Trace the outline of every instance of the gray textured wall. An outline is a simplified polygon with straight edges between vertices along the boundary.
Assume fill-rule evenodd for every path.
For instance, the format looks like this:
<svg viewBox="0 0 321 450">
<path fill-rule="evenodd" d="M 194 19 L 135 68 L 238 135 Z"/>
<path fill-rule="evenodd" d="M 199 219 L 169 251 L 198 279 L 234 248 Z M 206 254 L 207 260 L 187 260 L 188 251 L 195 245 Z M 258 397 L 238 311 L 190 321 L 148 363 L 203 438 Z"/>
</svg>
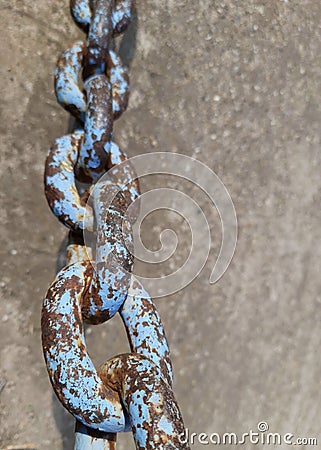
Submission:
<svg viewBox="0 0 321 450">
<path fill-rule="evenodd" d="M 171 347 L 175 374 L 175 390 L 188 428 L 194 432 L 246 432 L 265 419 L 272 431 L 321 438 L 320 425 L 320 266 L 320 209 L 321 15 L 318 2 L 312 0 L 174 1 L 146 0 L 137 4 L 137 22 L 123 43 L 122 51 L 129 62 L 132 92 L 128 110 L 116 125 L 116 135 L 130 156 L 156 150 L 181 152 L 205 162 L 220 176 L 233 198 L 239 222 L 239 237 L 235 256 L 225 276 L 213 287 L 207 283 L 220 240 L 217 218 L 206 199 L 196 192 L 195 197 L 212 217 L 214 243 L 209 261 L 201 275 L 181 293 L 157 301 Z M 2 48 L 0 57 L 1 95 L 1 203 L 2 243 L 1 247 L 0 384 L 3 388 L 0 397 L 0 446 L 34 444 L 37 449 L 72 449 L 74 423 L 54 399 L 42 357 L 39 326 L 41 302 L 48 285 L 54 278 L 57 253 L 65 232 L 47 208 L 42 185 L 45 152 L 54 139 L 66 133 L 68 116 L 55 102 L 52 75 L 58 55 L 80 34 L 69 15 L 67 1 L 1 0 L 0 33 Z M 92 330 L 87 339 L 95 361 L 100 362 L 128 348 L 121 325 L 117 319 Z M 157 241 L 159 225 L 155 219 L 145 231 L 147 242 Z M 130 435 L 119 439 L 119 449 L 132 448 Z M 236 448 L 269 448 L 263 445 L 248 445 Z"/>
</svg>

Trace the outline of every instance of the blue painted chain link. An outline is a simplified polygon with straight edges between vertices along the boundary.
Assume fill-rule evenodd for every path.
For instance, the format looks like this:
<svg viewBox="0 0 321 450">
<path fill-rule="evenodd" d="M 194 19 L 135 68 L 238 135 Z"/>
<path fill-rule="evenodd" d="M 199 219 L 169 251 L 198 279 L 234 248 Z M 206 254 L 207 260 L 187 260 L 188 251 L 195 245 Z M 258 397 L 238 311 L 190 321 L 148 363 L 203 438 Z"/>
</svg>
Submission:
<svg viewBox="0 0 321 450">
<path fill-rule="evenodd" d="M 172 370 L 168 345 L 159 315 L 150 296 L 130 273 L 133 267 L 131 222 L 125 214 L 129 205 L 139 198 L 139 187 L 133 168 L 128 164 L 125 169 L 101 181 L 107 170 L 128 159 L 113 139 L 113 120 L 117 119 L 127 107 L 129 92 L 129 80 L 127 70 L 115 52 L 110 49 L 112 37 L 125 30 L 130 21 L 134 0 L 71 0 L 71 13 L 76 22 L 87 34 L 86 42 L 77 41 L 61 55 L 55 71 L 55 89 L 58 102 L 77 119 L 78 126 L 75 132 L 57 139 L 48 154 L 45 171 L 45 192 L 50 208 L 62 223 L 70 229 L 67 253 L 67 266 L 60 271 L 48 291 L 43 305 L 42 320 L 42 337 L 44 354 L 51 382 L 60 401 L 77 420 L 78 439 L 82 435 L 105 440 L 109 446 L 100 448 L 115 448 L 115 432 L 132 431 L 137 449 L 169 449 L 188 448 L 178 437 L 184 433 L 184 425 L 172 389 Z M 131 352 L 111 359 L 96 370 L 86 348 L 83 322 L 98 324 L 111 319 L 116 313 L 120 314 L 128 336 Z M 96 235 L 95 249 L 85 245 L 83 231 Z M 83 76 L 84 91 L 80 81 Z"/>
</svg>

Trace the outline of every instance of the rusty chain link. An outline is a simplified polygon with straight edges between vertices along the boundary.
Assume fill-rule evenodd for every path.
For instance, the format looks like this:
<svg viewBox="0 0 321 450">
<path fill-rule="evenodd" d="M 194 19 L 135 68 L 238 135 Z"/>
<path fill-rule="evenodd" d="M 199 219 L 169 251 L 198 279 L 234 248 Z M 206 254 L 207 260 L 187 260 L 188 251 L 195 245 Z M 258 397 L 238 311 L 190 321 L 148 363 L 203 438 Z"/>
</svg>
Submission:
<svg viewBox="0 0 321 450">
<path fill-rule="evenodd" d="M 189 448 L 178 438 L 184 431 L 183 421 L 172 390 L 172 370 L 168 345 L 159 315 L 150 296 L 130 273 L 133 265 L 132 249 L 133 241 L 130 215 L 126 215 L 127 208 L 139 198 L 139 187 L 133 168 L 128 164 L 102 182 L 101 177 L 109 169 L 126 160 L 127 156 L 113 140 L 113 122 L 126 110 L 129 94 L 129 80 L 127 70 L 116 53 L 110 48 L 113 37 L 124 31 L 129 24 L 133 8 L 133 0 L 71 0 L 70 7 L 74 20 L 87 34 L 86 42 L 77 41 L 61 55 L 55 71 L 55 90 L 58 102 L 77 119 L 77 129 L 71 134 L 57 139 L 47 155 L 45 171 L 45 191 L 49 206 L 58 219 L 70 229 L 67 251 L 67 266 L 61 270 L 47 292 L 42 311 L 42 338 L 44 354 L 51 383 L 61 403 L 77 420 L 76 448 L 93 448 L 87 439 L 96 440 L 97 448 L 115 448 L 116 432 L 132 431 L 137 449 L 170 449 Z M 117 356 L 96 369 L 87 351 L 83 323 L 98 324 L 111 319 L 116 313 L 120 314 L 128 336 L 131 352 Z M 84 244 L 84 230 L 96 237 L 96 244 L 91 248 Z"/>
</svg>

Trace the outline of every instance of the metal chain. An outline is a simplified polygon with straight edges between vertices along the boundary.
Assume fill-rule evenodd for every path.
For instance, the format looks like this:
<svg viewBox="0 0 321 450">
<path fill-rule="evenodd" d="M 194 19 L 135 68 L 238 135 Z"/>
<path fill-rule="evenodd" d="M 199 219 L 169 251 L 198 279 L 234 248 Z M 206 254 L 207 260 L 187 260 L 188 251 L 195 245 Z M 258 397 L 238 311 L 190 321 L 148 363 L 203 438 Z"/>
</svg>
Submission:
<svg viewBox="0 0 321 450">
<path fill-rule="evenodd" d="M 61 403 L 76 419 L 76 448 L 115 448 L 117 432 L 132 431 L 137 449 L 176 449 L 189 447 L 179 439 L 184 432 L 183 421 L 172 390 L 172 370 L 168 345 L 159 315 L 150 296 L 130 273 L 133 268 L 131 219 L 126 212 L 130 204 L 139 198 L 139 187 L 133 168 L 128 164 L 110 174 L 104 175 L 109 169 L 126 160 L 127 156 L 113 140 L 113 122 L 126 110 L 129 94 L 129 80 L 127 70 L 116 53 L 110 48 L 113 37 L 125 30 L 129 23 L 134 5 L 132 0 L 71 0 L 70 7 L 74 20 L 87 34 L 86 42 L 78 41 L 61 55 L 55 71 L 55 90 L 58 102 L 77 119 L 77 127 L 73 133 L 57 139 L 47 155 L 45 171 L 45 192 L 51 210 L 64 225 L 70 229 L 67 251 L 67 265 L 59 273 L 47 292 L 42 311 L 42 338 L 44 355 L 51 383 Z M 128 336 L 131 352 L 110 359 L 97 370 L 91 360 L 86 347 L 83 322 L 98 324 L 111 319 L 116 313 L 120 314 Z M 91 248 L 84 239 L 84 230 L 96 238 L 96 245 Z M 83 79 L 83 91 L 80 82 L 81 75 Z"/>
</svg>

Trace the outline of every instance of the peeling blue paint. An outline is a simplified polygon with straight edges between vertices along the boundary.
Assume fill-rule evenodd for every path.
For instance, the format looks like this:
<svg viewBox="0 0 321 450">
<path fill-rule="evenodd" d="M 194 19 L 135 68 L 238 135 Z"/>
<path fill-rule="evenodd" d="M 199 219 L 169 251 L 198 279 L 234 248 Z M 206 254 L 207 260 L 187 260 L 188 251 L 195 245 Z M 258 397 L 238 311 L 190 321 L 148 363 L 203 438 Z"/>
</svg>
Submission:
<svg viewBox="0 0 321 450">
<path fill-rule="evenodd" d="M 168 345 L 161 319 L 149 294 L 131 274 L 133 263 L 131 226 L 125 216 L 127 207 L 139 197 L 140 193 L 134 170 L 130 164 L 122 164 L 128 157 L 113 140 L 113 122 L 127 108 L 129 92 L 128 72 L 117 54 L 109 48 L 111 36 L 122 32 L 129 23 L 134 0 L 71 0 L 70 8 L 74 19 L 88 33 L 86 43 L 77 40 L 60 58 L 55 73 L 55 90 L 58 102 L 77 118 L 77 131 L 70 135 L 57 139 L 46 159 L 45 188 L 48 204 L 59 220 L 72 230 L 70 236 L 78 236 L 75 240 L 70 239 L 68 250 L 69 265 L 60 271 L 48 291 L 43 304 L 42 321 L 43 348 L 49 375 L 57 396 L 68 411 L 77 419 L 76 450 L 95 449 L 109 449 L 109 438 L 114 443 L 112 435 L 94 435 L 93 430 L 106 433 L 132 431 L 137 449 L 187 449 L 188 445 L 179 442 L 178 437 L 185 429 L 172 389 L 173 376 Z M 96 370 L 86 348 L 83 322 L 98 324 L 111 319 L 119 311 L 128 336 L 131 352 L 111 359 Z M 97 239 L 95 261 L 90 261 L 81 242 L 81 231 L 85 229 L 93 230 L 94 222 Z M 87 212 L 84 206 L 87 193 L 85 186 L 77 190 L 76 179 L 88 185 L 95 183 L 110 168 L 108 183 L 98 182 L 92 192 L 93 203 Z M 80 87 L 79 79 L 82 70 L 85 92 Z"/>
<path fill-rule="evenodd" d="M 55 143 L 50 150 L 46 160 L 45 181 L 45 190 L 48 202 L 54 214 L 67 226 L 75 230 L 89 228 L 93 228 L 93 217 L 81 204 L 80 197 L 76 188 L 75 183 L 74 167 L 78 157 L 78 147 L 83 138 L 83 132 L 76 132 L 71 135 L 56 139 Z"/>
</svg>

